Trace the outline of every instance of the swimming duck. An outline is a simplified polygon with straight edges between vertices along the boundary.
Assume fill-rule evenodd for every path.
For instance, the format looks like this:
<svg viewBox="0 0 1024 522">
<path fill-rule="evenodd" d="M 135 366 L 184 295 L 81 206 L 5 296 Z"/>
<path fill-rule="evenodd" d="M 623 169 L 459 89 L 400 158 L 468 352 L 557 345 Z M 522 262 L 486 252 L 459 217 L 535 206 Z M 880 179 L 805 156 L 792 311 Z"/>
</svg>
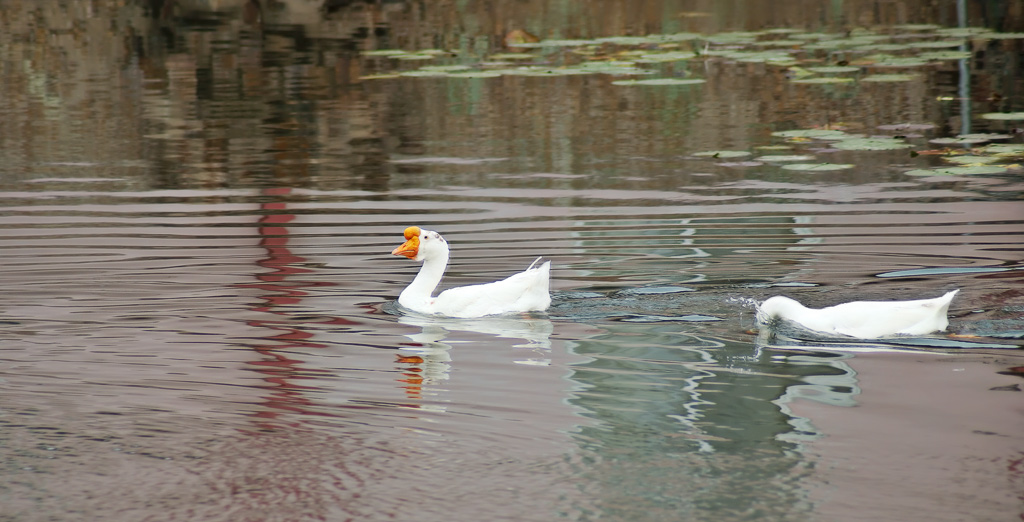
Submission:
<svg viewBox="0 0 1024 522">
<path fill-rule="evenodd" d="M 549 292 L 550 261 L 537 266 L 540 257 L 524 271 L 502 280 L 491 283 L 447 289 L 434 298 L 433 292 L 444 274 L 449 258 L 449 246 L 440 233 L 411 226 L 404 230 L 405 243 L 393 250 L 392 254 L 403 256 L 424 263 L 412 282 L 401 292 L 398 301 L 402 306 L 417 312 L 463 318 L 471 318 L 513 312 L 544 311 L 551 303 Z"/>
<path fill-rule="evenodd" d="M 831 334 L 838 334 L 863 339 L 870 339 L 893 335 L 922 335 L 944 330 L 948 325 L 947 313 L 952 299 L 959 290 L 953 290 L 938 298 L 904 301 L 855 301 L 821 309 L 811 309 L 790 298 L 779 296 L 771 297 L 758 307 L 757 318 L 759 323 L 765 324 L 778 319 L 789 320 L 811 330 Z"/>
</svg>

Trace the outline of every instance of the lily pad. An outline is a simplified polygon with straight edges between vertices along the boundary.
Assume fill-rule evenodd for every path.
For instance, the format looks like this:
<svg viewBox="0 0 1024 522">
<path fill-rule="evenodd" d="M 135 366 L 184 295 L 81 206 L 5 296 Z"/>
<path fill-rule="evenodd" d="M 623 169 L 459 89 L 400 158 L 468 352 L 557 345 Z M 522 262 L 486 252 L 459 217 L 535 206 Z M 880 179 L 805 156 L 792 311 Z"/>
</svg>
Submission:
<svg viewBox="0 0 1024 522">
<path fill-rule="evenodd" d="M 403 50 L 399 49 L 379 49 L 377 50 L 372 50 L 360 52 L 363 56 L 391 56 L 409 54 L 408 51 Z"/>
<path fill-rule="evenodd" d="M 957 137 L 955 138 L 936 138 L 928 141 L 931 143 L 942 145 L 974 145 L 991 141 L 987 138 L 967 138 Z"/>
<path fill-rule="evenodd" d="M 981 115 L 981 118 L 985 119 L 994 120 L 1004 120 L 1011 121 L 1024 120 L 1024 112 L 1013 112 L 1009 113 L 986 113 Z"/>
<path fill-rule="evenodd" d="M 848 134 L 843 131 L 835 130 L 811 129 L 803 129 L 799 130 L 779 131 L 772 133 L 772 136 L 788 138 L 807 138 L 828 140 L 835 139 L 843 139 L 848 137 Z"/>
<path fill-rule="evenodd" d="M 471 71 L 469 72 L 461 72 L 451 73 L 449 76 L 452 78 L 490 78 L 502 76 L 502 73 L 498 71 Z"/>
<path fill-rule="evenodd" d="M 727 150 L 716 150 L 712 151 L 706 151 L 694 153 L 693 156 L 700 157 L 707 157 L 723 159 L 745 157 L 751 155 L 751 153 L 747 151 Z"/>
<path fill-rule="evenodd" d="M 965 44 L 966 40 L 958 39 L 956 40 L 923 41 L 907 44 L 911 47 L 922 48 L 949 48 L 958 47 Z"/>
<path fill-rule="evenodd" d="M 825 74 L 835 74 L 852 72 L 856 72 L 860 71 L 860 67 L 848 66 L 820 66 L 818 67 L 807 67 L 806 70 L 816 73 Z"/>
<path fill-rule="evenodd" d="M 815 156 L 805 155 L 767 155 L 754 158 L 756 161 L 767 162 L 802 162 L 814 160 Z"/>
<path fill-rule="evenodd" d="M 919 58 L 925 60 L 953 60 L 968 59 L 972 57 L 972 53 L 968 51 L 939 51 L 935 52 L 920 53 Z"/>
<path fill-rule="evenodd" d="M 913 176 L 954 176 L 965 175 L 988 174 L 997 174 L 1006 172 L 1007 168 L 999 166 L 990 165 L 986 166 L 967 166 L 932 169 L 918 169 L 905 172 L 905 174 Z"/>
<path fill-rule="evenodd" d="M 705 83 L 707 81 L 703 79 L 689 79 L 667 78 L 654 78 L 656 79 L 636 80 L 623 80 L 611 82 L 614 85 L 684 85 L 692 85 Z"/>
<path fill-rule="evenodd" d="M 889 67 L 893 68 L 910 67 L 916 67 L 928 65 L 928 61 L 920 58 L 907 58 L 893 57 L 879 60 L 874 62 L 873 66 L 880 67 Z"/>
<path fill-rule="evenodd" d="M 462 71 L 467 71 L 472 69 L 472 67 L 465 65 L 435 65 L 433 66 L 424 66 L 419 68 L 420 71 L 451 72 Z"/>
<path fill-rule="evenodd" d="M 849 83 L 854 81 L 854 78 L 840 77 L 818 77 L 820 78 L 798 79 L 791 80 L 792 83 L 809 84 L 830 84 Z"/>
<path fill-rule="evenodd" d="M 871 150 L 894 150 L 910 148 L 910 144 L 898 139 L 874 138 L 860 138 L 856 139 L 843 140 L 832 145 L 839 150 L 860 150 L 864 151 Z"/>
<path fill-rule="evenodd" d="M 782 165 L 782 169 L 801 171 L 831 171 L 849 169 L 855 166 L 851 164 L 819 163 L 798 163 L 794 164 Z"/>
<path fill-rule="evenodd" d="M 965 155 L 958 155 L 956 156 L 948 156 L 942 157 L 945 161 L 962 165 L 976 165 L 993 163 L 998 161 L 1002 158 L 995 156 Z"/>
<path fill-rule="evenodd" d="M 1003 156 L 1020 155 L 1024 155 L 1024 144 L 989 144 L 980 150 L 986 154 L 991 154 Z"/>
<path fill-rule="evenodd" d="M 1014 137 L 1008 134 L 994 133 L 974 133 L 968 134 L 957 135 L 956 138 L 967 139 L 974 139 L 997 140 L 1012 139 L 1010 138 Z"/>
</svg>

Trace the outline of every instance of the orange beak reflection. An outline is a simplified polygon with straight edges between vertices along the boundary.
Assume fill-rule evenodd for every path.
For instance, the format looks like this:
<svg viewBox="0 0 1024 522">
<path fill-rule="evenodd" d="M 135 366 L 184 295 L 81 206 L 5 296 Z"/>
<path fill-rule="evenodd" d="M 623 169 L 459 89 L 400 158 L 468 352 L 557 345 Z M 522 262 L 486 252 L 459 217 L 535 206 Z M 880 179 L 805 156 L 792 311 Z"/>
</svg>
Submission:
<svg viewBox="0 0 1024 522">
<path fill-rule="evenodd" d="M 403 244 L 392 251 L 392 255 L 400 255 L 411 259 L 415 258 L 418 252 L 419 245 L 419 241 L 420 228 L 412 226 L 405 229 L 404 236 L 406 240 Z"/>
</svg>

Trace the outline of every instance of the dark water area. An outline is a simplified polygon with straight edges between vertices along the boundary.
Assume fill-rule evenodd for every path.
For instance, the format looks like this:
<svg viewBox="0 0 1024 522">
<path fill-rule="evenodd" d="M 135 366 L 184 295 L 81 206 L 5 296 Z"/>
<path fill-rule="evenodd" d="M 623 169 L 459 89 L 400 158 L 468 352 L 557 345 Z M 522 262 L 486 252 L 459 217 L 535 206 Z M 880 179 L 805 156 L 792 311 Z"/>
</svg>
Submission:
<svg viewBox="0 0 1024 522">
<path fill-rule="evenodd" d="M 1024 7 L 1018 2 L 515 1 L 151 1 L 5 2 L 0 24 L 0 521 L 141 520 L 516 520 L 1009 520 L 1024 517 L 1024 448 L 1020 372 L 1024 359 Z M 444 287 L 493 281 L 526 268 L 538 255 L 552 260 L 552 306 L 546 313 L 453 320 L 407 313 L 394 302 L 419 266 L 391 253 L 410 224 L 442 232 L 453 249 Z M 817 308 L 851 300 L 933 298 L 958 287 L 947 333 L 855 343 L 786 330 L 768 337 L 754 322 L 754 305 L 783 294 Z"/>
</svg>

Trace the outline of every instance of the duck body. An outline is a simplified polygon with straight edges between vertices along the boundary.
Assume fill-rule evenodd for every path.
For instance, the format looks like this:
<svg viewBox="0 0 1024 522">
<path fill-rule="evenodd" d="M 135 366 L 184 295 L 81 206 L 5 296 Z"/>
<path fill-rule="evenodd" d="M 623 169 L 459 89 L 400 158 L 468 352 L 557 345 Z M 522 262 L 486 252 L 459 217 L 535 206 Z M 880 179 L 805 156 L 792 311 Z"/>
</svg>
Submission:
<svg viewBox="0 0 1024 522">
<path fill-rule="evenodd" d="M 496 282 L 448 289 L 436 296 L 432 294 L 443 277 L 449 258 L 449 247 L 443 237 L 436 232 L 409 226 L 405 231 L 406 242 L 394 250 L 391 254 L 404 256 L 423 263 L 419 272 L 412 282 L 401 293 L 398 300 L 400 305 L 416 312 L 462 318 L 471 318 L 498 314 L 547 310 L 551 301 L 549 291 L 550 261 L 537 265 L 539 258 L 526 270 Z"/>
<path fill-rule="evenodd" d="M 814 331 L 865 339 L 872 339 L 894 335 L 922 335 L 945 330 L 948 325 L 947 313 L 952 300 L 959 290 L 953 290 L 938 298 L 904 301 L 857 301 L 820 309 L 811 309 L 788 297 L 776 296 L 768 299 L 757 308 L 758 323 L 766 324 L 777 319 L 788 320 Z"/>
</svg>

